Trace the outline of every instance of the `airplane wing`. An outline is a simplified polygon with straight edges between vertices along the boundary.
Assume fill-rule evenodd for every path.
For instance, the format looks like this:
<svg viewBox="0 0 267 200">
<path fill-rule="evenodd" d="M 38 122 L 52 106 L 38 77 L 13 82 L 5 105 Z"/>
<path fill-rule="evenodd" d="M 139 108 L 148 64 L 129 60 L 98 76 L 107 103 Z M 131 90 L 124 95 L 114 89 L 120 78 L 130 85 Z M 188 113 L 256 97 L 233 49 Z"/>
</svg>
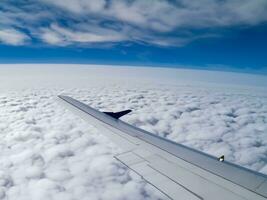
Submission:
<svg viewBox="0 0 267 200">
<path fill-rule="evenodd" d="M 118 114 L 108 112 L 104 113 L 92 108 L 89 106 L 70 97 L 60 95 L 59 98 L 62 103 L 75 113 L 94 126 L 103 134 L 124 150 L 123 153 L 115 156 L 115 158 L 134 171 L 138 174 L 145 180 L 163 193 L 170 199 L 193 200 L 260 200 L 267 199 L 267 176 L 263 174 L 250 170 L 223 160 L 193 149 L 158 136 L 133 126 L 120 120 L 119 117 L 131 111 L 130 110 L 119 112 Z"/>
</svg>

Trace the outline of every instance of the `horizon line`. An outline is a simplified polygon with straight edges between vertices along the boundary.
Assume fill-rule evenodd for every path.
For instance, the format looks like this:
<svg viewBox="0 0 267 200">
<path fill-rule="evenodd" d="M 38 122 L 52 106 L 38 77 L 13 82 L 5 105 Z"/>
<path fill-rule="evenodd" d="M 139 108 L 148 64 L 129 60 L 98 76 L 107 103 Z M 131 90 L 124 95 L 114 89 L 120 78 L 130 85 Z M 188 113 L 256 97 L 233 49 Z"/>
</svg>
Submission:
<svg viewBox="0 0 267 200">
<path fill-rule="evenodd" d="M 239 69 L 235 68 L 231 66 L 215 64 L 199 65 L 200 66 L 194 65 L 176 65 L 160 63 L 161 64 L 145 64 L 137 63 L 133 64 L 123 63 L 105 63 L 83 62 L 67 62 L 69 63 L 61 62 L 0 62 L 0 65 L 33 65 L 37 64 L 46 65 L 86 65 L 88 66 L 93 65 L 97 66 L 116 67 L 128 67 L 159 68 L 177 69 L 192 70 L 210 71 L 221 72 L 226 72 L 243 74 L 247 74 L 258 75 L 267 76 L 267 70 L 254 70 L 246 68 Z M 222 68 L 225 67 L 227 68 Z"/>
</svg>

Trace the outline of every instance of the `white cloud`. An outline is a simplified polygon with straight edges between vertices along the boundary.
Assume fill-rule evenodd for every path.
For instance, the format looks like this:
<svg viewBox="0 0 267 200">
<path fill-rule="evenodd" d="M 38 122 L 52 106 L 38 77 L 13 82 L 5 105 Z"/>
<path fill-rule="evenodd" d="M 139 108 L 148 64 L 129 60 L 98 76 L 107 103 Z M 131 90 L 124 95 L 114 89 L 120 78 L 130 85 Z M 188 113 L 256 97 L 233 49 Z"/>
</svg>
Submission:
<svg viewBox="0 0 267 200">
<path fill-rule="evenodd" d="M 18 31 L 14 29 L 0 29 L 0 43 L 9 44 L 9 45 L 13 45 L 18 46 L 16 45 L 21 45 L 25 44 L 25 42 L 29 40 L 29 37 L 25 34 L 22 32 Z"/>
<path fill-rule="evenodd" d="M 50 29 L 43 29 L 40 37 L 41 37 L 42 40 L 46 43 L 54 45 L 65 45 L 64 37 L 63 39 L 62 36 L 56 32 Z"/>
<path fill-rule="evenodd" d="M 42 36 L 41 36 L 43 40 L 47 42 L 47 43 L 59 45 L 65 45 L 69 43 L 76 43 L 74 42 L 81 43 L 90 43 L 111 42 L 122 41 L 126 38 L 123 35 L 108 29 L 107 30 L 101 29 L 100 33 L 99 31 L 99 27 L 94 30 L 91 30 L 94 32 L 85 32 L 77 31 L 61 27 L 53 23 L 49 29 L 44 29 Z M 103 32 L 107 32 L 104 35 Z"/>
<path fill-rule="evenodd" d="M 64 9 L 68 11 L 70 11 L 77 14 L 82 14 L 90 12 L 94 12 L 95 13 L 104 11 L 106 3 L 106 0 L 99 0 L 95 1 L 89 0 L 77 0 L 79 1 L 73 0 L 68 0 L 62 1 L 44 0 L 40 0 L 47 3 L 55 5 Z"/>
<path fill-rule="evenodd" d="M 126 36 L 121 33 L 116 32 L 108 29 L 99 29 L 98 27 L 91 32 L 83 31 L 76 31 L 72 29 L 61 27 L 55 24 L 53 24 L 48 28 L 42 29 L 40 36 L 43 41 L 49 44 L 61 46 L 65 46 L 71 44 L 83 43 L 87 44 L 94 43 L 115 42 L 124 41 L 126 40 Z M 107 34 L 102 34 L 105 32 Z"/>
<path fill-rule="evenodd" d="M 237 0 L 229 1 L 207 0 L 194 0 L 190 1 L 182 0 L 172 1 L 162 0 L 156 1 L 148 0 L 120 1 L 94 0 L 69 0 L 65 1 L 55 0 L 41 0 L 37 1 L 22 1 L 18 4 L 8 3 L 4 3 L 0 5 L 0 12 L 1 16 L 0 23 L 6 27 L 19 27 L 28 30 L 31 36 L 53 45 L 61 45 L 62 39 L 65 45 L 75 43 L 96 43 L 130 41 L 167 46 L 171 45 L 176 46 L 184 45 L 196 39 L 218 35 L 215 30 L 218 28 L 226 28 L 244 25 L 249 26 L 261 24 L 267 21 L 267 15 L 265 11 L 267 6 L 266 0 Z M 61 29 L 65 29 L 64 34 L 59 34 L 54 30 L 50 30 L 53 24 L 57 24 Z M 205 30 L 202 34 L 198 31 L 197 34 L 191 30 Z M 98 29 L 97 33 L 94 29 Z"/>
<path fill-rule="evenodd" d="M 195 0 L 191 1 L 178 0 L 174 2 L 166 1 L 167 0 L 153 1 L 150 0 L 146 1 L 141 0 L 127 1 L 107 1 L 77 0 L 79 1 L 69 0 L 67 4 L 60 1 L 43 0 L 43 2 L 48 2 L 61 8 L 79 15 L 94 14 L 106 18 L 112 18 L 124 22 L 151 29 L 158 31 L 170 31 L 178 27 L 191 27 L 195 28 L 208 27 L 216 27 L 237 25 L 246 24 L 252 24 L 254 25 L 266 21 L 267 17 L 265 10 L 267 4 L 265 0 L 257 0 L 253 1 L 245 0 L 224 1 L 210 0 L 203 0 L 199 1 Z"/>
<path fill-rule="evenodd" d="M 56 102 L 55 96 L 61 93 L 66 93 L 98 109 L 114 111 L 122 109 L 133 109 L 134 111 L 122 119 L 128 122 L 178 142 L 206 152 L 216 156 L 225 155 L 227 160 L 255 170 L 267 174 L 266 160 L 267 146 L 267 121 L 266 87 L 262 90 L 256 87 L 235 87 L 228 85 L 221 85 L 217 87 L 213 84 L 195 84 L 190 80 L 200 81 L 205 79 L 201 71 L 188 70 L 135 68 L 108 68 L 97 66 L 88 67 L 76 65 L 70 67 L 54 65 L 31 66 L 21 65 L 2 65 L 0 69 L 0 78 L 5 83 L 0 85 L 0 199 L 79 199 L 83 200 L 112 199 L 159 199 L 160 195 L 156 190 L 146 184 L 136 175 L 128 170 L 114 159 L 112 155 L 121 151 L 113 145 L 94 128 L 64 108 Z M 256 80 L 264 77 L 230 73 L 224 74 L 225 80 L 232 80 L 235 74 L 235 85 L 246 76 Z M 214 77 L 220 77 L 222 72 L 212 72 Z M 172 76 L 173 83 L 168 82 Z M 208 74 L 206 78 L 211 79 Z"/>
<path fill-rule="evenodd" d="M 48 2 L 71 12 L 81 15 L 90 14 L 92 13 L 97 14 L 103 17 L 113 18 L 117 20 L 133 24 L 145 28 L 150 28 L 159 31 L 169 31 L 177 27 L 194 27 L 199 28 L 203 27 L 224 26 L 246 24 L 256 24 L 267 20 L 266 14 L 264 11 L 267 5 L 266 0 L 257 0 L 252 2 L 248 0 L 242 1 L 238 0 L 230 1 L 204 0 L 198 1 L 195 0 L 189 1 L 180 0 L 173 2 L 163 0 L 157 1 L 144 1 L 140 0 L 130 1 L 112 1 L 108 2 L 103 0 L 99 1 L 85 0 L 77 0 L 79 1 L 69 0 L 67 4 L 60 1 L 43 0 L 44 2 Z"/>
</svg>

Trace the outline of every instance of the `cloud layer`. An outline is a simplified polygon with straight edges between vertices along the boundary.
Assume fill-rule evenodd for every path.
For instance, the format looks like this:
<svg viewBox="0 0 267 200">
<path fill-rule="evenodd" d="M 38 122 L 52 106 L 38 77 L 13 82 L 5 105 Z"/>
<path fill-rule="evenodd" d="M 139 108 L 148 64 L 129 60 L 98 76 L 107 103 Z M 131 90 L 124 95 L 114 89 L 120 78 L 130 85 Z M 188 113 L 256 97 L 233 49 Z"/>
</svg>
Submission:
<svg viewBox="0 0 267 200">
<path fill-rule="evenodd" d="M 256 88 L 236 88 L 229 85 L 223 87 L 212 84 L 199 86 L 183 82 L 169 83 L 165 81 L 172 75 L 174 71 L 151 69 L 150 75 L 152 71 L 162 77 L 160 83 L 158 77 L 153 81 L 144 77 L 131 78 L 133 68 L 119 70 L 108 68 L 108 76 L 112 75 L 116 78 L 107 80 L 101 70 L 77 65 L 74 71 L 69 71 L 66 67 L 64 77 L 52 64 L 50 69 L 40 71 L 18 65 L 15 71 L 9 70 L 9 80 L 3 78 L 8 76 L 2 65 L 0 71 L 0 78 L 6 82 L 5 86 L 0 88 L 0 199 L 28 199 L 88 199 L 93 200 L 102 199 L 106 200 L 121 199 L 133 200 L 138 199 L 165 199 L 158 192 L 113 158 L 113 154 L 119 153 L 120 149 L 112 144 L 94 128 L 64 108 L 56 102 L 55 96 L 62 93 L 72 96 L 98 109 L 105 111 L 115 111 L 132 108 L 133 112 L 122 118 L 127 122 L 162 136 L 216 156 L 224 155 L 227 160 L 255 170 L 267 174 L 267 123 L 266 87 L 264 92 Z M 122 72 L 129 75 L 127 80 L 117 78 Z M 137 72 L 143 68 L 134 68 Z M 20 87 L 26 82 L 27 86 Z M 54 78 L 51 74 L 58 74 Z M 63 86 L 59 79 L 63 79 Z M 38 72 L 40 76 L 36 78 Z"/>
<path fill-rule="evenodd" d="M 196 0 L 190 1 L 182 0 L 170 1 L 166 0 L 152 1 L 135 0 L 131 1 L 123 0 L 68 0 L 64 1 L 56 0 L 47 0 L 29 1 L 23 0 L 18 3 L 17 1 L 2 1 L 0 7 L 0 42 L 12 45 L 25 44 L 25 38 L 31 38 L 50 45 L 72 45 L 70 44 L 88 45 L 104 43 L 133 42 L 151 44 L 163 46 L 182 46 L 194 40 L 207 37 L 218 37 L 217 29 L 241 26 L 251 26 L 266 22 L 267 18 L 266 10 L 267 4 L 266 0 L 234 0 L 230 1 L 210 0 Z M 7 40 L 3 35 L 10 29 L 16 31 L 15 39 Z"/>
</svg>

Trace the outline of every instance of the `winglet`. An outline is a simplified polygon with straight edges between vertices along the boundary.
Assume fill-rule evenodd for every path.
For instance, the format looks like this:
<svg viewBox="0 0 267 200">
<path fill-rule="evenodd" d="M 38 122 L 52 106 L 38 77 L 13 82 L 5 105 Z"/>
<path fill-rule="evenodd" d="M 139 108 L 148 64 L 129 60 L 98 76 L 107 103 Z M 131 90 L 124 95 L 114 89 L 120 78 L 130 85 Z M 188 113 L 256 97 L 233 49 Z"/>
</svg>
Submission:
<svg viewBox="0 0 267 200">
<path fill-rule="evenodd" d="M 122 111 L 113 113 L 115 112 L 102 112 L 116 119 L 118 119 L 123 116 L 131 112 L 133 110 L 126 110 Z"/>
</svg>

